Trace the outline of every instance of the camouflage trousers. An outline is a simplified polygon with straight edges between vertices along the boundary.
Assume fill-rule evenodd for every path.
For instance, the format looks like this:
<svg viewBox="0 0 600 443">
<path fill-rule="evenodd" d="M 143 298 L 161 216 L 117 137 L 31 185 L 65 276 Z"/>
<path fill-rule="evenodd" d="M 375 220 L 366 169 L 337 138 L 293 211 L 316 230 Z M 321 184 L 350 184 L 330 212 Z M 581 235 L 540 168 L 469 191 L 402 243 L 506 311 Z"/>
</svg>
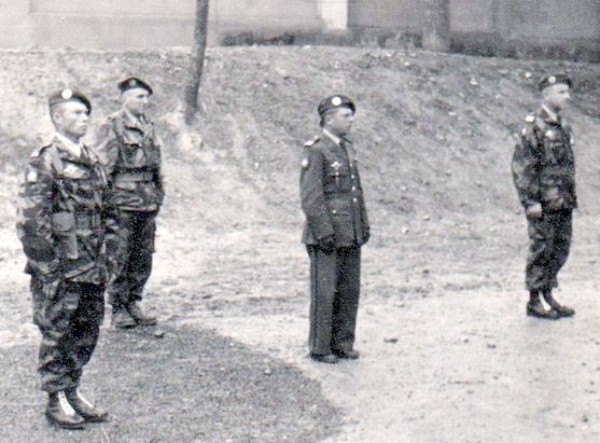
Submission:
<svg viewBox="0 0 600 443">
<path fill-rule="evenodd" d="M 120 211 L 118 223 L 119 243 L 118 247 L 108 247 L 109 260 L 113 269 L 107 292 L 110 304 L 114 306 L 122 306 L 141 300 L 144 287 L 151 275 L 153 258 L 156 224 L 156 212 L 130 211 Z"/>
<path fill-rule="evenodd" d="M 528 290 L 548 290 L 558 286 L 557 275 L 559 271 L 566 262 L 569 254 L 572 236 L 572 209 L 566 209 L 557 211 L 544 211 L 543 216 L 537 219 L 528 218 L 528 232 L 530 244 L 526 268 L 526 286 Z"/>
<path fill-rule="evenodd" d="M 83 367 L 88 363 L 96 347 L 104 314 L 103 286 L 89 283 L 56 280 L 42 282 L 37 276 L 32 276 L 30 287 L 33 302 L 34 322 L 40 329 L 42 336 L 42 341 L 39 351 L 39 371 L 41 375 L 41 386 L 44 391 L 55 392 L 78 386 Z"/>
<path fill-rule="evenodd" d="M 306 246 L 311 264 L 310 271 L 311 291 L 309 344 L 310 353 L 316 355 L 325 355 L 334 352 L 348 352 L 353 350 L 360 289 L 361 248 L 357 247 L 337 249 L 330 254 L 315 246 Z"/>
</svg>

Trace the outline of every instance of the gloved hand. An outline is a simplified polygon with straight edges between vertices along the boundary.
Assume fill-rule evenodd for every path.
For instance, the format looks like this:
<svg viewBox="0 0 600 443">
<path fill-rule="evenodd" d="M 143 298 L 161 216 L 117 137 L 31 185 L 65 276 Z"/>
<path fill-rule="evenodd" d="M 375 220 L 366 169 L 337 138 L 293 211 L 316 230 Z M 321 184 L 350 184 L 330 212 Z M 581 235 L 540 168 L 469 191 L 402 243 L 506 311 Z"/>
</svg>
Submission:
<svg viewBox="0 0 600 443">
<path fill-rule="evenodd" d="M 326 252 L 333 252 L 335 249 L 335 236 L 333 235 L 329 235 L 322 238 L 318 239 L 318 243 L 320 248 Z"/>
</svg>

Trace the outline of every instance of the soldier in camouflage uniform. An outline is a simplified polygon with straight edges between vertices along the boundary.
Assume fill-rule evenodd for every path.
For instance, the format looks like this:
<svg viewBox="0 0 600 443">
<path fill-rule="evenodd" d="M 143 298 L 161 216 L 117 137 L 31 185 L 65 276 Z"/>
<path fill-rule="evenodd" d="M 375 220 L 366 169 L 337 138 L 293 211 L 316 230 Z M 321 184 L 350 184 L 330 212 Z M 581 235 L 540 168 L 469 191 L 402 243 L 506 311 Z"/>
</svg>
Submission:
<svg viewBox="0 0 600 443">
<path fill-rule="evenodd" d="M 107 242 L 115 247 L 116 254 L 109 259 L 116 265 L 115 278 L 111 281 L 107 291 L 113 312 L 112 321 L 114 327 L 125 329 L 138 325 L 147 326 L 157 324 L 156 318 L 144 314 L 138 304 L 141 300 L 144 287 L 151 274 L 156 225 L 155 220 L 164 197 L 163 182 L 161 174 L 161 158 L 160 143 L 154 131 L 154 125 L 144 113 L 153 90 L 146 82 L 136 78 L 128 78 L 119 83 L 124 108 L 109 116 L 99 130 L 97 151 L 102 157 L 106 167 L 110 188 L 110 203 L 118 208 L 118 222 L 121 230 Z"/>
<path fill-rule="evenodd" d="M 311 358 L 323 363 L 335 363 L 340 359 L 359 359 L 359 352 L 353 349 L 360 289 L 361 246 L 369 240 L 370 230 L 360 179 L 355 148 L 346 137 L 351 128 L 355 111 L 355 104 L 350 98 L 340 95 L 326 98 L 320 103 L 318 110 L 321 120 L 322 133 L 305 144 L 300 183 L 302 208 L 307 218 L 302 240 L 306 245 L 311 264 L 310 272 L 311 288 L 309 347 Z"/>
<path fill-rule="evenodd" d="M 66 89 L 51 96 L 49 100 L 51 118 L 56 128 L 56 134 L 51 143 L 34 152 L 28 165 L 19 198 L 18 234 L 27 258 L 26 272 L 30 274 L 34 321 L 41 331 L 43 337 L 39 353 L 39 370 L 42 380 L 42 389 L 50 393 L 46 414 L 50 422 L 60 427 L 71 429 L 82 429 L 85 422 L 105 421 L 108 416 L 82 397 L 78 388 L 84 365 L 90 360 L 98 339 L 104 311 L 103 293 L 105 288 L 106 272 L 103 259 L 102 238 L 104 228 L 106 177 L 97 156 L 79 140 L 86 134 L 91 106 L 89 100 L 79 92 Z"/>
<path fill-rule="evenodd" d="M 526 268 L 526 286 L 530 293 L 530 299 L 527 305 L 527 314 L 538 318 L 553 319 L 573 316 L 575 312 L 572 308 L 559 304 L 552 294 L 552 289 L 558 286 L 557 274 L 566 261 L 570 250 L 572 231 L 572 212 L 577 206 L 577 199 L 575 189 L 575 169 L 571 129 L 559 113 L 570 103 L 572 82 L 565 74 L 545 76 L 539 84 L 543 94 L 543 101 L 540 109 L 534 114 L 528 116 L 515 149 L 512 164 L 513 177 L 520 201 L 524 208 L 527 219 L 530 245 Z M 540 298 L 540 292 L 550 308 L 545 308 Z"/>
</svg>

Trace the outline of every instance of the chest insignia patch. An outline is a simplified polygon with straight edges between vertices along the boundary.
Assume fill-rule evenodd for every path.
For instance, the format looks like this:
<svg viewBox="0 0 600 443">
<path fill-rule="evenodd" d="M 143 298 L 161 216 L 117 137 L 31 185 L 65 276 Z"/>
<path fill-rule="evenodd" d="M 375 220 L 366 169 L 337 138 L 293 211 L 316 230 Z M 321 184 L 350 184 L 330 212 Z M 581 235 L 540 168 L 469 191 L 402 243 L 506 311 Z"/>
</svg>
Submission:
<svg viewBox="0 0 600 443">
<path fill-rule="evenodd" d="M 339 170 L 342 166 L 342 165 L 339 161 L 335 160 L 331 165 L 331 167 L 335 170 L 336 174 L 339 174 Z"/>
</svg>

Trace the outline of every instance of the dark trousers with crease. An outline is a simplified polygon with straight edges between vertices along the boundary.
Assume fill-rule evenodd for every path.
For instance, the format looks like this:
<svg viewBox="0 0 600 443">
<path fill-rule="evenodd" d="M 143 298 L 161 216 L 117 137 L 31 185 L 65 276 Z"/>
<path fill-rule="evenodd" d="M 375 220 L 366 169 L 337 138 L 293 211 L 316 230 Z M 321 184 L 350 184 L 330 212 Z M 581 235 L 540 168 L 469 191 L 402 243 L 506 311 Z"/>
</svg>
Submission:
<svg viewBox="0 0 600 443">
<path fill-rule="evenodd" d="M 308 245 L 307 249 L 311 264 L 310 270 L 311 292 L 309 344 L 309 350 L 312 355 L 323 355 L 340 352 L 352 351 L 355 338 L 356 322 L 360 291 L 360 281 L 361 251 L 360 247 L 344 248 L 337 249 L 333 252 L 326 252 L 316 246 Z"/>
</svg>

